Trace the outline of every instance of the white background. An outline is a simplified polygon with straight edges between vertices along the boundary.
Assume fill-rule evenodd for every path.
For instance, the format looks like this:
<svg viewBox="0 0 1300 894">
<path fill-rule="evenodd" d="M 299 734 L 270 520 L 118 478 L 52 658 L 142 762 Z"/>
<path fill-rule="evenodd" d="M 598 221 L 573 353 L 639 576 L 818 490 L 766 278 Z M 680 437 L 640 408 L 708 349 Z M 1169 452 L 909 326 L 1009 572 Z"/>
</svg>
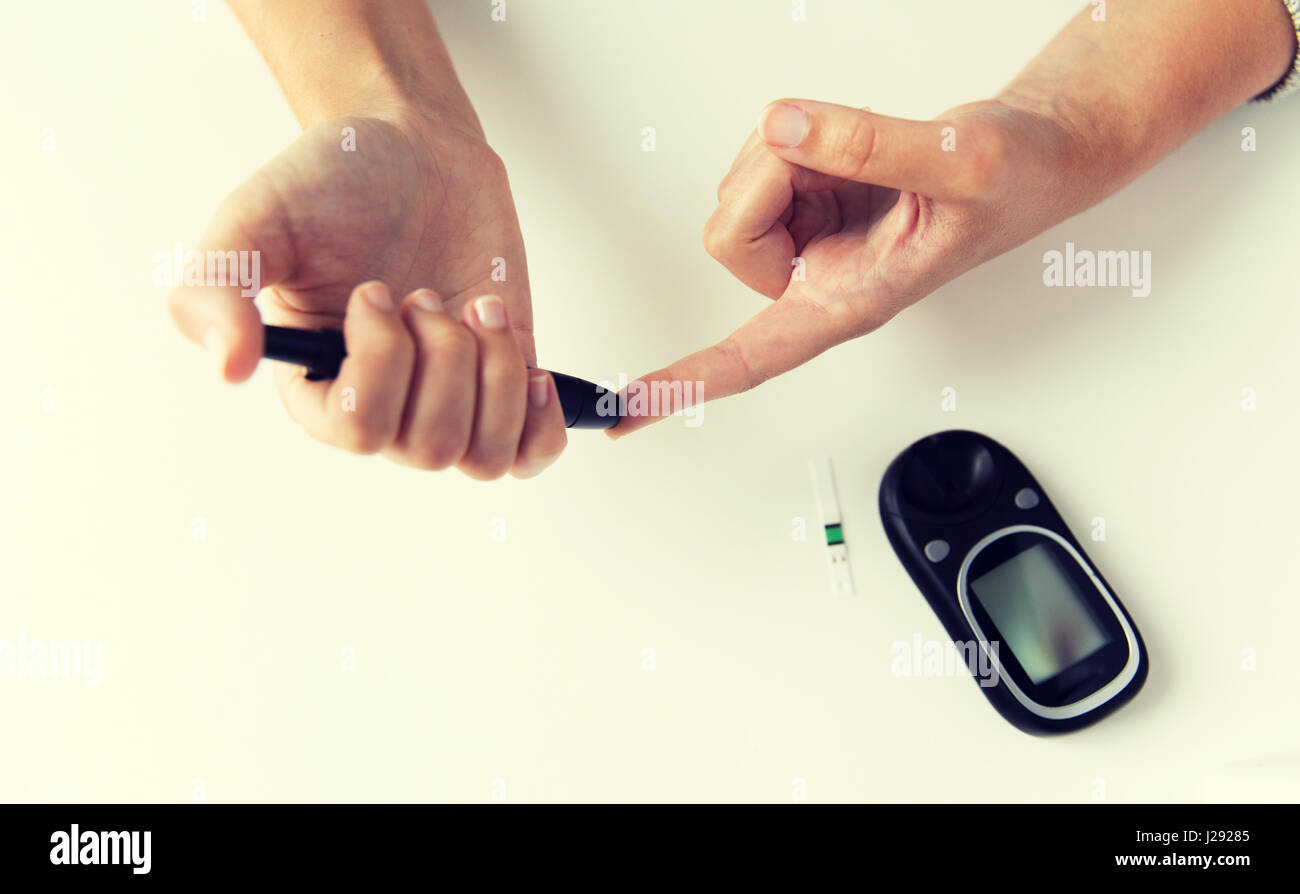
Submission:
<svg viewBox="0 0 1300 894">
<path fill-rule="evenodd" d="M 266 369 L 241 388 L 219 385 L 204 355 L 172 330 L 150 258 L 197 237 L 220 198 L 297 134 L 271 75 L 226 8 L 210 2 L 203 24 L 178 2 L 20 4 L 9 10 L 1 55 L 0 264 L 7 294 L 0 336 L 0 638 L 103 642 L 103 682 L 1 676 L 0 800 L 764 800 L 959 800 L 1130 801 L 1300 797 L 1294 648 L 1300 575 L 1295 258 L 1300 100 L 1236 110 L 1117 197 L 946 287 L 881 330 L 741 397 L 708 406 L 699 429 L 671 420 L 619 443 L 577 432 L 561 464 L 539 480 L 481 485 L 319 447 L 285 418 Z M 764 304 L 705 255 L 698 238 L 721 178 L 768 100 L 799 95 L 921 118 L 995 92 L 1069 19 L 1076 2 L 808 0 L 808 23 L 792 23 L 788 0 L 510 0 L 507 23 L 492 23 L 489 0 L 435 0 L 434 10 L 494 145 L 509 165 L 528 245 L 542 364 L 593 379 L 642 374 L 722 337 Z M 958 426 L 999 438 L 1033 469 L 1139 624 L 1151 652 L 1151 678 L 1137 700 L 1094 728 L 1060 739 L 1032 739 L 1003 722 L 969 679 L 893 676 L 891 644 L 944 632 L 884 540 L 875 492 L 887 462 L 916 437 Z M 1041 256 L 1065 245 L 1153 252 L 1153 291 L 1044 288 Z M 834 456 L 858 598 L 831 599 L 807 464 L 812 455 Z M 1240 151 L 1244 126 L 1257 128 L 1258 152 Z M 641 152 L 642 127 L 657 128 L 657 152 Z M 1106 519 L 1106 542 L 1088 540 L 1093 517 Z M 945 387 L 957 389 L 957 412 L 940 410 Z M 807 519 L 812 537 L 792 540 L 794 518 Z M 1257 410 L 1242 411 L 1243 388 L 1255 388 Z"/>
</svg>

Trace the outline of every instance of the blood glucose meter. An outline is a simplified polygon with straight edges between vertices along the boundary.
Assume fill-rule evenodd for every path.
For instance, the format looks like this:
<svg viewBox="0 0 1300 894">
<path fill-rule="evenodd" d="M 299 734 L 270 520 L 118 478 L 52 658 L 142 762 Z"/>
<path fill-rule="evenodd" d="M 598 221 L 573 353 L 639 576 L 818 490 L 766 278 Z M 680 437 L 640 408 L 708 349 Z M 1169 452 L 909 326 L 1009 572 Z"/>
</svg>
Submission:
<svg viewBox="0 0 1300 894">
<path fill-rule="evenodd" d="M 995 708 L 1011 723 L 1030 734 L 1069 732 L 1094 723 L 1130 700 L 1145 683 L 1148 667 L 1144 643 L 1132 618 L 1061 519 L 1040 484 L 1009 450 L 986 436 L 967 431 L 946 431 L 921 439 L 904 450 L 887 469 L 878 494 L 881 516 L 890 544 L 955 643 L 973 660 L 979 651 L 997 678 L 980 686 Z"/>
</svg>

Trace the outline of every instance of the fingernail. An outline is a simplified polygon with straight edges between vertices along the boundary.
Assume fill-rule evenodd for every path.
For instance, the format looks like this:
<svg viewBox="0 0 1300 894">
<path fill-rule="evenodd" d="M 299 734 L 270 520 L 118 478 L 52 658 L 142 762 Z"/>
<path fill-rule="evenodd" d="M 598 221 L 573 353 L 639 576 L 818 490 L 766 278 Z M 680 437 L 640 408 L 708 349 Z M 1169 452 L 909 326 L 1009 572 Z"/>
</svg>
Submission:
<svg viewBox="0 0 1300 894">
<path fill-rule="evenodd" d="M 786 148 L 793 148 L 799 146 L 807 135 L 810 124 L 809 116 L 801 109 L 787 103 L 778 102 L 771 105 L 764 112 L 760 120 L 759 131 L 764 141 L 771 145 Z"/>
<path fill-rule="evenodd" d="M 425 289 L 420 289 L 415 293 L 414 298 L 415 303 L 421 308 L 426 311 L 438 313 L 444 311 L 444 306 L 441 300 L 437 294 L 431 290 Z"/>
<path fill-rule="evenodd" d="M 483 296 L 476 300 L 474 304 L 476 314 L 480 323 L 487 328 L 493 330 L 501 330 L 506 328 L 507 323 L 505 306 L 501 299 L 495 296 Z"/>
<path fill-rule="evenodd" d="M 364 285 L 362 295 L 371 306 L 380 311 L 389 312 L 394 309 L 394 303 L 390 292 L 384 284 L 375 282 Z"/>
<path fill-rule="evenodd" d="M 538 375 L 530 378 L 528 391 L 531 406 L 538 409 L 543 408 L 547 405 L 549 398 L 549 375 Z"/>
</svg>

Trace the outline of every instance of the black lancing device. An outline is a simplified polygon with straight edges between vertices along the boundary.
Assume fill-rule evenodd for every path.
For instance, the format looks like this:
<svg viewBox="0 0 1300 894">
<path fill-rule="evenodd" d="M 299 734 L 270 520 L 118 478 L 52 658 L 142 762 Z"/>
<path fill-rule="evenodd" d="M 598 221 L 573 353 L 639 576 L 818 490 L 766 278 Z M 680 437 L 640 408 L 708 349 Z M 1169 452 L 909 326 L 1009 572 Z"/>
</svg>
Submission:
<svg viewBox="0 0 1300 894">
<path fill-rule="evenodd" d="M 343 332 L 332 329 L 306 330 L 266 325 L 263 357 L 306 367 L 308 379 L 314 382 L 336 378 L 347 352 Z M 575 377 L 551 372 L 568 429 L 610 429 L 616 426 L 621 418 L 618 396 L 599 385 Z"/>
<path fill-rule="evenodd" d="M 1022 730 L 1034 734 L 1069 732 L 1096 722 L 1129 701 L 1141 688 L 1149 671 L 1145 646 L 1135 623 L 1055 509 L 1042 486 L 1015 455 L 991 438 L 969 431 L 945 431 L 919 440 L 900 453 L 886 471 L 879 490 L 879 510 L 890 544 L 954 642 L 980 650 L 994 673 L 979 686 L 1003 717 Z"/>
</svg>

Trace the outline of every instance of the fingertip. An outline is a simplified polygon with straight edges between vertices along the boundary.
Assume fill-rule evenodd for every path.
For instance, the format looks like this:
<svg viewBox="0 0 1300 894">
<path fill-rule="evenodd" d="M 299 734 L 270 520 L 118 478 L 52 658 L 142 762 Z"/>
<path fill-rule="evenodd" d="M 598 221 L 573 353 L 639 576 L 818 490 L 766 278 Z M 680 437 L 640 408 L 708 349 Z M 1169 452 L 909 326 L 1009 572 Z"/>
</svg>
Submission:
<svg viewBox="0 0 1300 894">
<path fill-rule="evenodd" d="M 445 305 L 438 293 L 431 289 L 423 288 L 410 292 L 401 303 L 399 315 L 413 335 L 419 340 L 419 333 L 438 320 L 452 321 L 447 318 Z"/>
<path fill-rule="evenodd" d="M 610 440 L 617 441 L 623 437 L 649 425 L 658 420 L 657 416 L 634 413 L 633 407 L 642 405 L 635 403 L 636 395 L 644 395 L 645 391 L 649 386 L 644 380 L 638 380 L 628 384 L 618 395 L 619 406 L 624 410 L 623 414 L 616 425 L 610 429 L 606 429 L 604 433 Z"/>
<path fill-rule="evenodd" d="M 253 374 L 262 356 L 264 332 L 256 305 L 248 298 L 231 296 L 221 289 L 189 287 L 173 291 L 168 300 L 169 315 L 182 334 L 205 349 L 223 381 L 234 383 L 242 382 Z"/>
<path fill-rule="evenodd" d="M 222 380 L 231 381 L 228 370 L 230 357 L 230 353 L 227 343 L 227 337 L 220 327 L 211 324 L 201 337 L 201 344 L 215 365 Z"/>
<path fill-rule="evenodd" d="M 260 333 L 256 340 L 246 339 L 230 350 L 218 362 L 219 371 L 226 382 L 233 384 L 242 383 L 251 377 L 259 365 L 263 351 Z"/>
<path fill-rule="evenodd" d="M 361 283 L 354 291 L 353 300 L 359 299 L 369 309 L 383 313 L 391 313 L 397 308 L 391 292 L 384 282 L 376 280 Z"/>
<path fill-rule="evenodd" d="M 528 379 L 528 407 L 514 466 L 511 470 L 512 477 L 523 479 L 534 478 L 553 464 L 567 447 L 568 436 L 554 381 L 550 373 L 539 370 L 530 372 Z"/>
<path fill-rule="evenodd" d="M 407 296 L 404 302 L 404 309 L 412 308 L 429 313 L 443 313 L 445 309 L 444 303 L 436 291 L 426 288 L 422 288 L 414 291 Z"/>
<path fill-rule="evenodd" d="M 462 317 L 466 323 L 477 331 L 502 332 L 509 328 L 509 319 L 505 303 L 498 295 L 484 295 L 466 304 L 462 310 Z"/>
<path fill-rule="evenodd" d="M 616 441 L 656 422 L 663 417 L 649 416 L 640 416 L 632 417 L 624 416 L 614 428 L 605 430 L 605 434 L 611 441 Z"/>
<path fill-rule="evenodd" d="M 805 140 L 811 127 L 811 117 L 805 109 L 789 100 L 781 100 L 768 104 L 760 115 L 758 126 L 758 134 L 770 147 L 790 149 L 799 147 Z"/>
<path fill-rule="evenodd" d="M 239 325 L 232 327 L 225 323 L 210 323 L 199 340 L 214 364 L 222 381 L 233 384 L 242 383 L 252 376 L 260 361 L 263 351 L 264 330 L 259 320 L 250 325 Z"/>
<path fill-rule="evenodd" d="M 391 293 L 383 283 L 369 282 L 359 285 L 353 292 L 342 324 L 349 352 L 340 370 L 339 380 L 360 376 L 377 381 L 389 382 L 408 375 L 415 356 L 415 336 L 398 311 L 396 301 L 392 303 L 392 310 L 383 310 L 385 296 L 392 301 Z"/>
<path fill-rule="evenodd" d="M 350 346 L 355 338 L 359 340 L 380 337 L 406 329 L 401 319 L 398 305 L 386 284 L 378 280 L 361 283 L 352 291 L 346 311 L 343 326 Z"/>
</svg>

